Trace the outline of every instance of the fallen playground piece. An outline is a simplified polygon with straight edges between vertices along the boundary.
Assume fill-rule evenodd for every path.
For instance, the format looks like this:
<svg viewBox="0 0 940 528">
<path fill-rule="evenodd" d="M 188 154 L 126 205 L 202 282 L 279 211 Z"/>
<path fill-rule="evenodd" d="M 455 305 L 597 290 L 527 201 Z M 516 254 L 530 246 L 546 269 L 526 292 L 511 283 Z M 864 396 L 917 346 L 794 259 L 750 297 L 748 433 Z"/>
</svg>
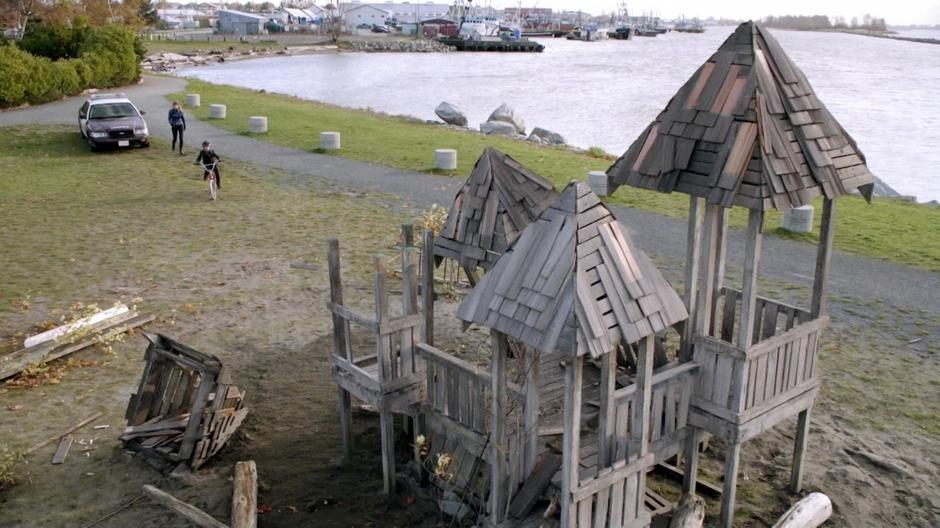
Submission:
<svg viewBox="0 0 940 528">
<path fill-rule="evenodd" d="M 125 416 L 128 424 L 120 438 L 126 448 L 139 453 L 150 463 L 162 470 L 168 470 L 182 461 L 195 470 L 222 448 L 247 415 L 248 409 L 243 408 L 243 393 L 231 383 L 230 377 L 218 358 L 201 353 L 160 334 L 143 333 L 150 342 L 145 355 L 146 363 L 137 392 L 131 396 Z"/>
</svg>

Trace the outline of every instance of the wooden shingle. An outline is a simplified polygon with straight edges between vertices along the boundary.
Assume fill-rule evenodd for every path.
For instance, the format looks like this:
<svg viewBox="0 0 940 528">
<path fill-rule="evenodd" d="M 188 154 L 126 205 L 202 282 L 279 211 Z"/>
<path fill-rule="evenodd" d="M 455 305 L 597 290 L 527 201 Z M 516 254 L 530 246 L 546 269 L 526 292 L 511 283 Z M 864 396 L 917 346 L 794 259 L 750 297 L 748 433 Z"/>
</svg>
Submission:
<svg viewBox="0 0 940 528">
<path fill-rule="evenodd" d="M 855 143 L 819 100 L 805 76 L 786 54 L 776 40 L 760 25 L 748 22 L 741 25 L 712 56 L 681 88 L 657 118 L 607 171 L 610 187 L 626 185 L 666 192 L 678 191 L 705 198 L 707 202 L 727 207 L 738 205 L 753 209 L 784 209 L 805 205 L 813 198 L 822 195 L 832 199 L 857 189 L 869 200 L 871 196 L 874 179 Z"/>
<path fill-rule="evenodd" d="M 537 218 L 558 196 L 552 184 L 508 156 L 488 146 L 477 162 L 466 182 L 456 196 L 440 234 L 435 238 L 434 251 L 439 265 L 442 258 L 449 258 L 470 269 L 480 267 L 489 270 L 506 250 L 512 246 L 524 228 Z"/>
<path fill-rule="evenodd" d="M 474 322 L 495 329 L 543 351 L 572 350 L 576 342 L 579 355 L 589 353 L 595 357 L 611 352 L 622 340 L 632 343 L 687 318 L 685 306 L 678 295 L 646 255 L 637 249 L 608 209 L 584 183 L 570 183 L 556 201 L 525 229 L 517 242 L 496 264 L 460 305 L 456 316 L 466 322 Z"/>
</svg>

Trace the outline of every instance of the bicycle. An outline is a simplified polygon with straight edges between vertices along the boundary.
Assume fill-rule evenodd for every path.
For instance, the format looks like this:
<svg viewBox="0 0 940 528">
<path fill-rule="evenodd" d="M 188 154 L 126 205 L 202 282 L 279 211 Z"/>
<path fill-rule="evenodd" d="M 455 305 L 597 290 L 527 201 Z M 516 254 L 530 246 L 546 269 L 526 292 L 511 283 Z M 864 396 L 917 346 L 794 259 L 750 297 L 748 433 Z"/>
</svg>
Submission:
<svg viewBox="0 0 940 528">
<path fill-rule="evenodd" d="M 208 165 L 204 163 L 200 163 L 204 171 L 203 175 L 205 180 L 207 181 L 209 196 L 213 201 L 217 199 L 218 189 L 218 184 L 216 180 L 216 167 L 221 161 L 217 160 Z"/>
</svg>

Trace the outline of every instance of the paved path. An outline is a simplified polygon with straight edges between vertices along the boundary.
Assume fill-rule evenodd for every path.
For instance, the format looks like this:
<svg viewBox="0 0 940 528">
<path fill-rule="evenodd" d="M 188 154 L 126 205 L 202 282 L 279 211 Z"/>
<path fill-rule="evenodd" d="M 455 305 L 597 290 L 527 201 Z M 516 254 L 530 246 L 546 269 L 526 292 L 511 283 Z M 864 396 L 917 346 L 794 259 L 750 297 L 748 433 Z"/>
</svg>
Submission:
<svg viewBox="0 0 940 528">
<path fill-rule="evenodd" d="M 234 134 L 188 116 L 187 148 L 194 158 L 197 145 L 208 138 L 223 157 L 264 165 L 298 174 L 323 178 L 355 190 L 374 190 L 395 195 L 412 205 L 426 207 L 433 203 L 448 206 L 461 183 L 458 179 L 404 171 L 361 162 L 282 147 Z M 831 295 L 848 296 L 866 300 L 880 300 L 898 307 L 921 309 L 940 314 L 940 274 L 835 251 L 832 264 Z M 633 234 L 641 248 L 677 268 L 684 259 L 686 228 L 685 222 L 634 209 L 614 207 L 614 212 Z M 769 236 L 764 241 L 761 275 L 803 286 L 810 291 L 815 260 L 815 246 Z M 145 76 L 143 83 L 123 90 L 146 112 L 152 134 L 170 140 L 170 133 L 165 117 L 169 107 L 165 94 L 183 91 L 186 80 L 168 77 Z M 69 99 L 32 108 L 0 113 L 0 126 L 19 124 L 76 124 L 80 98 Z M 743 232 L 731 231 L 728 257 L 729 273 L 739 269 L 733 264 L 742 262 Z M 311 138 L 312 145 L 318 138 Z"/>
</svg>

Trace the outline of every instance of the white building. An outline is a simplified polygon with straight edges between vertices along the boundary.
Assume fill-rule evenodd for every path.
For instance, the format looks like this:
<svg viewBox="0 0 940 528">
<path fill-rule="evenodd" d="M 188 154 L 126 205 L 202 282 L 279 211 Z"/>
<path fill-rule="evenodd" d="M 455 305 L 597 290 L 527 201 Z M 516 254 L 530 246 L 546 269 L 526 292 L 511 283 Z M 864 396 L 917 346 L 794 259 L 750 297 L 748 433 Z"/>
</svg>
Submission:
<svg viewBox="0 0 940 528">
<path fill-rule="evenodd" d="M 359 4 L 346 8 L 343 16 L 345 29 L 351 32 L 358 26 L 365 24 L 370 26 L 375 25 L 385 25 L 388 19 L 392 16 L 390 12 L 386 10 L 371 4 Z"/>
</svg>

